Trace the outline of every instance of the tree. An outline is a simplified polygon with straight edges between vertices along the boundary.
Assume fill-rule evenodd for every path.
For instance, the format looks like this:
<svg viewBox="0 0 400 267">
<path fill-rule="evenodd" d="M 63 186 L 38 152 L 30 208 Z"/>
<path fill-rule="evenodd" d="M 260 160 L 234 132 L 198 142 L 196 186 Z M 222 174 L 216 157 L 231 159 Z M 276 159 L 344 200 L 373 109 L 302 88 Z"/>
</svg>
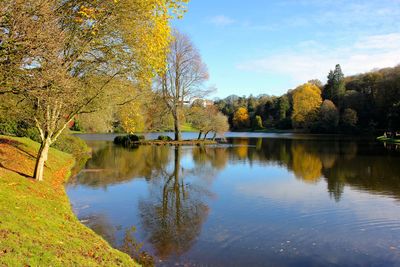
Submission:
<svg viewBox="0 0 400 267">
<path fill-rule="evenodd" d="M 290 107 L 290 105 L 288 97 L 285 95 L 279 98 L 279 119 L 282 120 L 286 119 L 288 111 L 289 111 Z"/>
<path fill-rule="evenodd" d="M 256 115 L 252 121 L 252 128 L 257 130 L 265 128 L 263 126 L 263 125 L 261 116 L 257 115 Z"/>
<path fill-rule="evenodd" d="M 293 112 L 292 117 L 293 123 L 295 128 L 307 128 L 311 126 L 312 122 L 317 118 L 318 110 L 322 102 L 321 93 L 320 89 L 317 86 L 307 83 L 295 89 L 293 96 Z"/>
<path fill-rule="evenodd" d="M 307 82 L 316 86 L 322 90 L 323 88 L 323 83 L 318 79 L 314 79 L 310 80 Z"/>
<path fill-rule="evenodd" d="M 181 10 L 183 1 L 153 0 L 144 2 L 139 0 L 121 1 L 86 1 L 30 0 L 24 1 L 14 0 L 1 5 L 0 58 L 0 95 L 13 95 L 23 103 L 23 109 L 31 115 L 40 133 L 41 145 L 38 153 L 34 176 L 38 181 L 43 179 L 44 166 L 50 147 L 76 115 L 94 112 L 99 109 L 99 105 L 104 104 L 101 100 L 109 97 L 107 90 L 113 80 L 118 78 L 135 84 L 149 83 L 155 72 L 163 69 L 165 63 L 166 49 L 170 40 L 170 31 L 168 21 Z"/>
<path fill-rule="evenodd" d="M 199 134 L 198 139 L 202 139 L 200 138 L 204 135 L 203 139 L 206 139 L 208 134 L 212 131 L 214 134 L 213 139 L 215 139 L 217 135 L 222 135 L 229 130 L 229 126 L 228 119 L 224 114 L 218 111 L 216 107 L 208 107 L 206 108 L 202 106 L 197 105 L 194 103 L 190 109 L 188 119 L 192 124 L 193 127 L 199 130 Z"/>
<path fill-rule="evenodd" d="M 243 107 L 241 107 L 235 111 L 233 118 L 233 125 L 236 129 L 240 129 L 249 128 L 250 124 L 250 119 L 249 114 L 247 109 Z"/>
<path fill-rule="evenodd" d="M 175 30 L 173 38 L 169 48 L 169 54 L 167 58 L 167 66 L 165 71 L 158 77 L 158 90 L 161 94 L 163 100 L 168 107 L 168 111 L 173 116 L 174 122 L 175 141 L 181 140 L 180 117 L 185 103 L 187 103 L 196 98 L 201 98 L 208 94 L 210 90 L 204 89 L 203 84 L 209 77 L 206 65 L 204 64 L 198 51 L 194 46 L 188 36 L 185 35 Z"/>
<path fill-rule="evenodd" d="M 346 109 L 345 109 L 341 118 L 341 121 L 344 127 L 350 128 L 354 128 L 356 125 L 358 121 L 358 119 L 357 112 L 352 109 L 348 108 Z"/>
<path fill-rule="evenodd" d="M 326 99 L 333 101 L 336 105 L 341 106 L 339 102 L 341 101 L 343 96 L 344 96 L 346 89 L 345 84 L 344 75 L 339 64 L 337 64 L 334 71 L 330 71 L 328 76 L 328 80 L 323 90 L 323 98 Z"/>
<path fill-rule="evenodd" d="M 211 118 L 215 116 L 216 115 L 218 111 L 214 108 L 204 108 L 203 106 L 197 105 L 194 103 L 191 108 L 188 115 L 188 119 L 191 123 L 193 127 L 199 130 L 199 133 L 198 140 L 200 140 L 203 134 L 207 133 L 212 130 L 211 129 L 212 125 L 211 124 Z"/>
<path fill-rule="evenodd" d="M 125 131 L 126 132 L 131 134 L 141 132 L 143 132 L 145 128 L 145 119 L 144 117 L 142 108 L 138 103 L 134 102 L 130 102 L 130 103 L 121 107 L 118 114 L 121 122 L 122 127 Z"/>
<path fill-rule="evenodd" d="M 339 121 L 339 113 L 336 107 L 333 102 L 329 100 L 325 100 L 322 104 L 319 111 L 319 116 L 318 127 L 320 131 L 327 132 L 331 132 L 335 131 L 338 125 Z"/>
<path fill-rule="evenodd" d="M 218 135 L 223 136 L 229 129 L 229 127 L 228 118 L 220 112 L 218 112 L 211 120 L 211 131 L 214 132 L 213 138 L 212 138 L 214 141 L 217 136 Z M 206 134 L 204 138 L 206 138 L 207 134 Z"/>
</svg>

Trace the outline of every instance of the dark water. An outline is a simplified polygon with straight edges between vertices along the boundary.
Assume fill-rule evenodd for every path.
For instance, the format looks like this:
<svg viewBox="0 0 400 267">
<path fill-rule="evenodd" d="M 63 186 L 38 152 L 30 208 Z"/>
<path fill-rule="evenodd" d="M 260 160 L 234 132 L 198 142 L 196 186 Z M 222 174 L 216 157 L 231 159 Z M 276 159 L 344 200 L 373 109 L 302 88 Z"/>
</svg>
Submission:
<svg viewBox="0 0 400 267">
<path fill-rule="evenodd" d="M 133 237 L 144 244 L 142 248 L 155 256 L 157 265 L 164 266 L 400 266 L 400 153 L 397 148 L 372 141 L 327 137 L 323 138 L 292 135 L 255 135 L 237 134 L 228 140 L 230 144 L 203 148 L 197 147 L 157 147 L 145 146 L 129 150 L 117 147 L 103 139 L 113 139 L 109 136 L 83 136 L 93 148 L 94 154 L 84 170 L 66 187 L 77 217 L 119 249 Z M 128 231 L 135 226 L 137 232 Z"/>
</svg>

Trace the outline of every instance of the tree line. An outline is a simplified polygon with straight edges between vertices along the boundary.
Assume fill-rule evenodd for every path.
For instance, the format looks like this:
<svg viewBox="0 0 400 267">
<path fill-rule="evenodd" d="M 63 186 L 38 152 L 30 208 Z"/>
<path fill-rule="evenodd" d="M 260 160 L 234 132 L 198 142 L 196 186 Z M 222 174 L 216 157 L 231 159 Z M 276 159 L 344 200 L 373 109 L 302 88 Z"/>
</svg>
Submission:
<svg viewBox="0 0 400 267">
<path fill-rule="evenodd" d="M 261 130 L 267 128 L 272 128 L 285 130 L 292 129 L 300 129 L 304 131 L 323 133 L 347 133 L 374 132 L 380 130 L 396 131 L 400 129 L 400 66 L 371 71 L 367 73 L 345 77 L 339 64 L 328 73 L 326 85 L 318 80 L 312 80 L 291 90 L 279 97 L 264 95 L 257 96 L 241 97 L 233 95 L 226 98 L 216 100 L 215 105 L 222 113 L 229 117 L 230 127 L 235 130 Z"/>
</svg>

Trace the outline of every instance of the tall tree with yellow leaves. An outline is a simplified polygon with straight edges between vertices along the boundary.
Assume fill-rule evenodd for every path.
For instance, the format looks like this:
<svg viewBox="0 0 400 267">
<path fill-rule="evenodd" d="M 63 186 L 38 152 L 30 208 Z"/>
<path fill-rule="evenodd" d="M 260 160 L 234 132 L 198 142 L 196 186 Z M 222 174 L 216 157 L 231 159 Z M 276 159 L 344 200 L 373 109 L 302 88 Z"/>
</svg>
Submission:
<svg viewBox="0 0 400 267">
<path fill-rule="evenodd" d="M 233 126 L 237 129 L 242 129 L 249 128 L 250 126 L 250 117 L 247 109 L 243 107 L 239 107 L 234 114 L 233 119 Z"/>
<path fill-rule="evenodd" d="M 311 124 L 316 118 L 318 114 L 318 110 L 321 105 L 322 101 L 321 94 L 321 90 L 315 85 L 309 83 L 305 83 L 307 84 L 302 85 L 295 89 L 293 96 L 293 109 L 292 120 L 294 128 L 307 128 L 311 126 Z"/>
</svg>

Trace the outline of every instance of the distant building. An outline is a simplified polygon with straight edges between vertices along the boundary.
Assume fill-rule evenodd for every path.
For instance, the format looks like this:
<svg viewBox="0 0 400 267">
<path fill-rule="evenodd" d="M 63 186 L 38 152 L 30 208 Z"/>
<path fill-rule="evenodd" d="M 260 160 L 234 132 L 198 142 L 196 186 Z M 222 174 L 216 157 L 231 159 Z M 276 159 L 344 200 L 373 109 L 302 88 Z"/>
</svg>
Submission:
<svg viewBox="0 0 400 267">
<path fill-rule="evenodd" d="M 191 104 L 195 104 L 205 107 L 203 108 L 209 107 L 214 105 L 214 101 L 206 99 L 196 98 L 198 99 L 193 100 Z"/>
</svg>

